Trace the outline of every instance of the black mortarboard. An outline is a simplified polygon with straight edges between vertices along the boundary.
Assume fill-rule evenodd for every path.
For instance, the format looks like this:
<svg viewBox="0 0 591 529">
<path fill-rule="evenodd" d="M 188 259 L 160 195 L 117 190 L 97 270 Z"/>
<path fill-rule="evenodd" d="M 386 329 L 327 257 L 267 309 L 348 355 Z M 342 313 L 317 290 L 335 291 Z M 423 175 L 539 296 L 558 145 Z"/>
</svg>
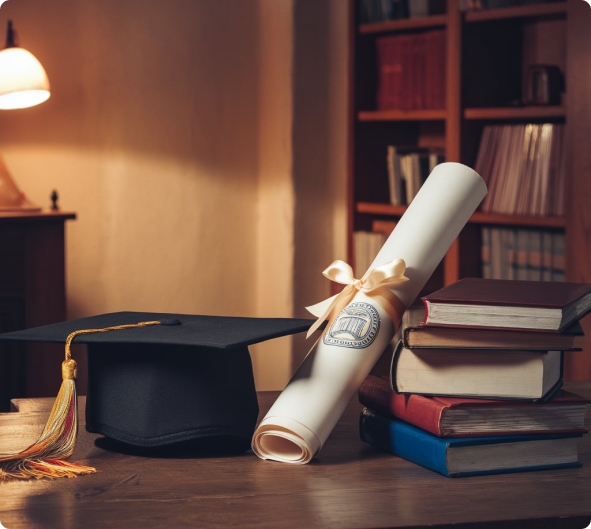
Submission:
<svg viewBox="0 0 591 529">
<path fill-rule="evenodd" d="M 69 340 L 88 345 L 88 390 L 86 410 L 86 430 L 137 447 L 162 447 L 188 441 L 213 441 L 217 446 L 246 449 L 250 444 L 258 414 L 258 406 L 248 345 L 307 330 L 314 320 L 274 318 L 243 318 L 131 312 L 119 312 L 64 322 L 0 335 L 0 340 L 11 340 L 56 343 L 66 343 L 66 361 L 63 365 L 64 382 L 48 423 L 47 431 L 54 415 L 61 415 L 62 429 L 53 435 L 52 446 L 67 444 L 60 452 L 58 466 L 47 471 L 34 467 L 21 475 L 13 469 L 12 473 L 5 472 L 5 477 L 55 477 L 69 474 L 64 459 L 72 453 L 71 430 L 77 427 L 75 411 L 68 411 L 68 402 L 75 406 L 75 387 L 63 394 L 67 379 L 75 378 L 75 363 L 69 360 Z M 147 321 L 141 328 L 112 329 L 122 326 L 134 325 Z M 41 446 L 35 453 L 46 453 L 46 446 Z"/>
</svg>

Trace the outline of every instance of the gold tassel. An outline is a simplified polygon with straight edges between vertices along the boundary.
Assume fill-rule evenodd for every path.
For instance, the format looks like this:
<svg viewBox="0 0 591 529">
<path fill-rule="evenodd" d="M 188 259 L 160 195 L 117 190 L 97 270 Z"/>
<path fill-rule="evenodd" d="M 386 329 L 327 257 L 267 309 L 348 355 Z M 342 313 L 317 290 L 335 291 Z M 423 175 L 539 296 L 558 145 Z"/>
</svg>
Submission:
<svg viewBox="0 0 591 529">
<path fill-rule="evenodd" d="M 5 481 L 13 479 L 33 479 L 71 477 L 98 472 L 95 468 L 64 461 L 74 453 L 78 430 L 78 410 L 75 380 L 77 373 L 77 364 L 71 357 L 70 347 L 73 340 L 77 335 L 148 326 L 160 324 L 160 320 L 135 324 L 110 327 L 102 329 L 91 329 L 76 331 L 68 336 L 65 346 L 65 359 L 62 365 L 62 375 L 63 381 L 46 425 L 39 439 L 33 444 L 24 450 L 16 454 L 5 456 L 0 456 L 0 481 Z"/>
</svg>

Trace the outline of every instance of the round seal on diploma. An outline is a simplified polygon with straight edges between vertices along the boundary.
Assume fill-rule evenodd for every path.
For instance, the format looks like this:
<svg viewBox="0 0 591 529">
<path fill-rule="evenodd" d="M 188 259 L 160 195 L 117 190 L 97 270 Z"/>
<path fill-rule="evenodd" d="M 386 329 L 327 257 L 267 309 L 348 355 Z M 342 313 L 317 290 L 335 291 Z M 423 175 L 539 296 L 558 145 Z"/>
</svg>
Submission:
<svg viewBox="0 0 591 529">
<path fill-rule="evenodd" d="M 379 314 L 373 306 L 367 303 L 357 302 L 349 304 L 332 323 L 328 331 L 324 334 L 323 341 L 327 345 L 361 349 L 368 347 L 375 339 L 379 331 L 380 325 L 380 319 Z"/>
</svg>

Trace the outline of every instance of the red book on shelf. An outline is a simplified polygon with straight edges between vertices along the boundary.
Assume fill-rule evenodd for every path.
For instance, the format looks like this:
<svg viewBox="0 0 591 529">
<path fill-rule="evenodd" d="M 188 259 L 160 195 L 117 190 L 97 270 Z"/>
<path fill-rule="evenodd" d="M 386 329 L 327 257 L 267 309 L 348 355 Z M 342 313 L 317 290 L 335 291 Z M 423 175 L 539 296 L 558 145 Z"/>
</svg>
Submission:
<svg viewBox="0 0 591 529">
<path fill-rule="evenodd" d="M 399 35 L 401 50 L 401 93 L 400 91 L 401 102 L 400 109 L 406 111 L 413 110 L 413 95 L 414 85 L 413 62 L 414 57 L 413 48 L 414 39 L 412 35 Z"/>
<path fill-rule="evenodd" d="M 446 70 L 447 40 L 445 31 L 442 30 L 434 32 L 436 45 L 435 45 L 437 52 L 436 59 L 437 69 L 437 78 L 435 96 L 435 109 L 446 109 Z"/>
<path fill-rule="evenodd" d="M 401 89 L 402 91 L 402 72 L 400 36 L 391 36 L 377 39 L 376 44 L 378 80 L 377 103 L 378 110 L 383 110 L 400 109 L 402 104 Z"/>
<path fill-rule="evenodd" d="M 358 395 L 361 404 L 382 415 L 397 418 L 414 425 L 439 437 L 471 437 L 557 433 L 586 433 L 584 426 L 585 407 L 589 400 L 574 394 L 561 390 L 551 399 L 544 403 L 454 398 L 448 397 L 431 397 L 414 394 L 404 395 L 393 391 L 387 378 L 369 375 L 360 387 Z"/>
<path fill-rule="evenodd" d="M 412 46 L 411 77 L 412 87 L 411 92 L 412 110 L 421 110 L 426 108 L 426 73 L 427 51 L 426 46 L 427 42 L 425 34 L 417 34 L 410 37 L 413 39 Z"/>
<path fill-rule="evenodd" d="M 591 310 L 591 284 L 466 278 L 445 287 L 423 298 L 426 311 L 424 325 L 434 325 L 485 328 L 490 327 L 520 329 L 533 329 L 552 332 L 561 332 Z"/>
<path fill-rule="evenodd" d="M 436 42 L 435 40 L 437 32 L 430 32 L 426 34 L 426 49 L 425 72 L 425 109 L 436 109 L 436 89 L 438 65 L 436 64 L 437 58 Z"/>
<path fill-rule="evenodd" d="M 386 69 L 387 63 L 387 57 L 388 43 L 387 38 L 381 38 L 376 40 L 376 62 L 378 75 L 377 84 L 377 90 L 376 101 L 378 110 L 382 110 L 388 107 L 389 100 L 388 85 L 389 80 Z"/>
</svg>

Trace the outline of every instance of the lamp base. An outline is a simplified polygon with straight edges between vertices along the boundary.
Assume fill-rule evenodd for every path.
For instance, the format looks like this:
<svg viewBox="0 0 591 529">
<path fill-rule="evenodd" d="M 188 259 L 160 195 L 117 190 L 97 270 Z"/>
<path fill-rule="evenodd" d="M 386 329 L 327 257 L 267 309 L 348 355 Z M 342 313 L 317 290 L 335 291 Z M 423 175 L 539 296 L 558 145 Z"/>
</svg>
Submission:
<svg viewBox="0 0 591 529">
<path fill-rule="evenodd" d="M 3 160 L 0 157 L 0 212 L 32 212 L 39 211 L 43 208 L 37 206 L 28 200 L 24 194 L 18 188 L 11 176 Z"/>
</svg>

